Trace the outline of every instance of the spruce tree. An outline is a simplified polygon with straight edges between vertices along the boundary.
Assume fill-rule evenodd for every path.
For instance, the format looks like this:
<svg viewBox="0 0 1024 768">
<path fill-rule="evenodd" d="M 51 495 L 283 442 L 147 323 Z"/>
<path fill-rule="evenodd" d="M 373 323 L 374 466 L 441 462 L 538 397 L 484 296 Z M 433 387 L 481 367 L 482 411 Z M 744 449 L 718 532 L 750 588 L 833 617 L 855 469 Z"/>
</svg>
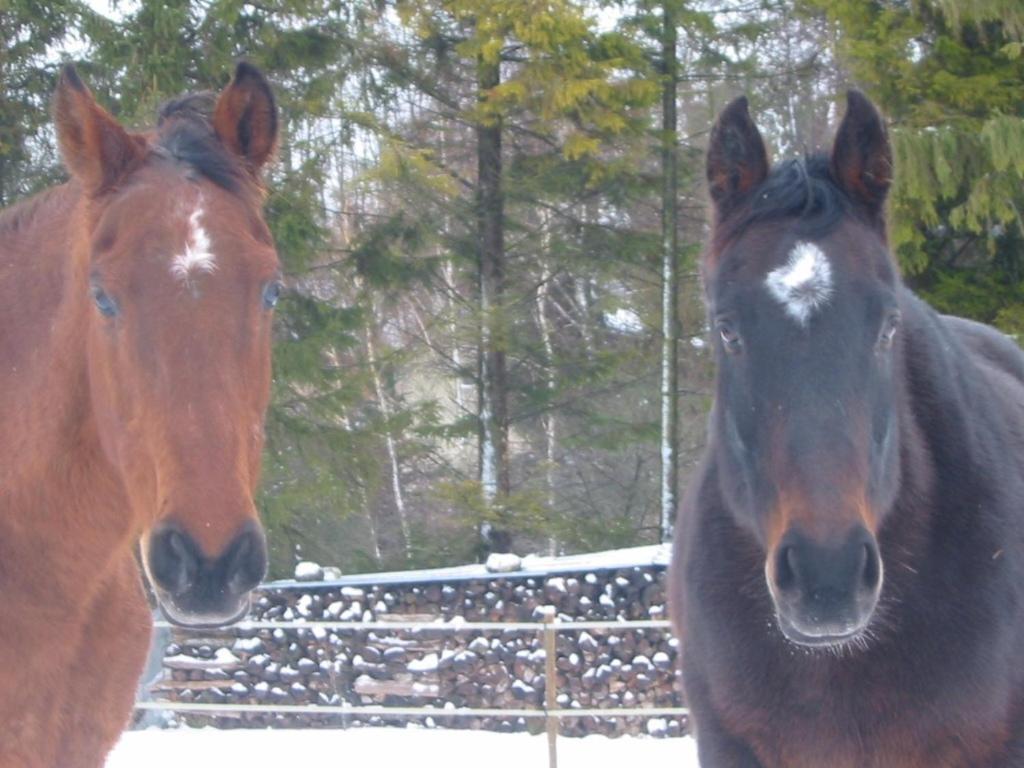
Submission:
<svg viewBox="0 0 1024 768">
<path fill-rule="evenodd" d="M 966 4 L 945 0 L 898 5 L 839 2 L 819 3 L 836 26 L 838 54 L 849 66 L 853 79 L 877 99 L 890 120 L 895 156 L 895 179 L 891 207 L 891 241 L 907 276 L 939 309 L 992 323 L 1019 337 L 1024 330 L 1024 64 L 1021 6 L 1010 0 L 988 0 Z"/>
</svg>

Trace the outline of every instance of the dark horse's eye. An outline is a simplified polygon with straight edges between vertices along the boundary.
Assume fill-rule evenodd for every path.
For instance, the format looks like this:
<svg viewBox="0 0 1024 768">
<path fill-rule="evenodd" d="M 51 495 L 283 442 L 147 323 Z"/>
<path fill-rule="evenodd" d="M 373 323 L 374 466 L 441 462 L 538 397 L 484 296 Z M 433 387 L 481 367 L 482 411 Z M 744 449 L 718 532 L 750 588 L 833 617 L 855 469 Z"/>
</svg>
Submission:
<svg viewBox="0 0 1024 768">
<path fill-rule="evenodd" d="M 93 300 L 98 310 L 106 317 L 113 317 L 117 315 L 119 311 L 116 301 L 110 296 L 98 285 L 92 284 L 90 288 Z"/>
<path fill-rule="evenodd" d="M 878 342 L 879 349 L 886 350 L 891 349 L 897 331 L 901 321 L 901 315 L 897 312 L 892 312 L 883 323 Z"/>
<path fill-rule="evenodd" d="M 742 342 L 740 337 L 731 324 L 725 321 L 719 321 L 717 325 L 720 336 L 722 340 L 725 351 L 731 353 L 737 353 L 741 350 Z"/>
<path fill-rule="evenodd" d="M 268 283 L 264 288 L 262 298 L 263 304 L 265 309 L 269 310 L 274 308 L 278 302 L 284 287 L 280 281 L 276 280 Z"/>
</svg>

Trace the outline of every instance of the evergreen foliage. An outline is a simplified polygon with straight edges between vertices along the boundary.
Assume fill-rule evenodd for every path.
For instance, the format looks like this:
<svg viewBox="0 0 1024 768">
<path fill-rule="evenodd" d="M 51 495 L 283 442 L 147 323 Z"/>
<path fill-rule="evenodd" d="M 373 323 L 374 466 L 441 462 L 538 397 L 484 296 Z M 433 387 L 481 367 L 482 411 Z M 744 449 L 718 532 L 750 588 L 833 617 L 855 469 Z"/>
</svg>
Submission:
<svg viewBox="0 0 1024 768">
<path fill-rule="evenodd" d="M 81 29 L 84 35 L 103 26 L 86 4 L 75 0 L 61 0 L 42 4 L 25 0 L 1 0 L 0 5 L 0 206 L 6 206 L 56 181 L 60 175 L 59 161 L 49 127 L 49 100 L 55 86 L 59 65 L 51 53 L 69 42 L 69 29 Z"/>
<path fill-rule="evenodd" d="M 837 26 L 837 48 L 855 80 L 877 99 L 891 120 L 896 170 L 892 202 L 891 240 L 907 276 L 939 309 L 993 323 L 1012 334 L 1024 332 L 1024 56 L 1021 48 L 1024 14 L 1019 3 L 1006 0 L 978 0 L 968 3 L 939 0 L 895 5 L 854 2 L 818 3 Z"/>
</svg>

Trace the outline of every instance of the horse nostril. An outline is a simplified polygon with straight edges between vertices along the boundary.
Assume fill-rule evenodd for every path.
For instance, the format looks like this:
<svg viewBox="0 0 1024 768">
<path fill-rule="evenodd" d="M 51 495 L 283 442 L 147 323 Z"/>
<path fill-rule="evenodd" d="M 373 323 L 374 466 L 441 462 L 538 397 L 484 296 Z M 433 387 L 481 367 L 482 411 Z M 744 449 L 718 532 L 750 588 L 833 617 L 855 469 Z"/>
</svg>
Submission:
<svg viewBox="0 0 1024 768">
<path fill-rule="evenodd" d="M 152 537 L 150 546 L 149 563 L 150 574 L 159 587 L 174 595 L 179 595 L 190 589 L 197 578 L 199 567 L 199 556 L 196 546 L 186 534 L 174 528 L 168 528 Z"/>
<path fill-rule="evenodd" d="M 880 557 L 876 546 L 871 542 L 866 542 L 863 546 L 861 578 L 863 586 L 867 591 L 874 591 L 879 586 L 881 575 L 881 566 Z"/>
<path fill-rule="evenodd" d="M 778 549 L 776 557 L 775 578 L 775 586 L 782 593 L 796 588 L 798 576 L 798 567 L 795 546 L 783 546 Z"/>
<path fill-rule="evenodd" d="M 257 586 L 265 575 L 267 567 L 266 547 L 263 535 L 257 530 L 251 529 L 242 533 L 231 547 L 225 561 L 225 585 L 229 593 L 239 595 L 246 593 Z"/>
</svg>

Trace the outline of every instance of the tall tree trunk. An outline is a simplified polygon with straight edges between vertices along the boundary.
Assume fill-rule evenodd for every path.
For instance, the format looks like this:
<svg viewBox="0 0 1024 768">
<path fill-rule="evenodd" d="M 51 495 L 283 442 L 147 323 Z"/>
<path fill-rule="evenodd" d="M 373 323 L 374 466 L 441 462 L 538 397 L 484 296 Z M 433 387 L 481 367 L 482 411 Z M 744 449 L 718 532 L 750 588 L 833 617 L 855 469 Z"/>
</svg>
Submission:
<svg viewBox="0 0 1024 768">
<path fill-rule="evenodd" d="M 478 171 L 477 193 L 479 257 L 479 302 L 480 318 L 479 380 L 480 384 L 479 409 L 480 435 L 479 466 L 485 506 L 493 507 L 498 498 L 509 494 L 507 386 L 506 380 L 505 339 L 506 330 L 503 323 L 505 262 L 503 220 L 502 165 L 502 126 L 499 118 L 480 119 L 476 127 Z M 491 90 L 500 84 L 500 62 L 487 62 L 482 57 L 478 62 L 479 97 L 482 101 Z M 485 548 L 493 550 L 507 547 L 507 533 L 487 526 L 483 532 Z"/>
<path fill-rule="evenodd" d="M 368 320 L 365 327 L 367 357 L 381 414 L 385 421 L 384 439 L 389 461 L 394 505 L 399 520 L 406 560 L 411 559 L 411 538 L 401 479 L 401 470 L 395 437 L 391 425 L 392 412 L 382 380 L 376 352 L 373 327 Z M 370 304 L 373 317 L 377 316 L 375 304 L 371 297 Z"/>
<path fill-rule="evenodd" d="M 365 484 L 362 477 L 358 483 L 359 493 L 359 497 L 368 522 L 368 528 L 375 565 L 380 566 L 383 561 L 378 530 L 374 508 L 371 504 L 367 493 Z M 353 427 L 347 413 L 343 413 L 341 417 L 342 425 L 346 431 L 351 431 Z"/>
<path fill-rule="evenodd" d="M 553 275 L 547 260 L 551 244 L 551 217 L 544 210 L 541 214 L 541 254 L 539 259 L 541 266 L 541 277 L 535 297 L 537 320 L 545 355 L 546 374 L 545 381 L 549 396 L 547 408 L 542 420 L 545 437 L 545 476 L 547 492 L 547 507 L 554 514 L 557 504 L 557 477 L 556 473 L 557 445 L 557 418 L 553 403 L 554 396 L 557 388 L 555 353 L 552 330 L 547 315 L 547 305 Z M 559 541 L 555 533 L 550 533 L 548 540 L 548 551 L 551 556 L 557 555 Z"/>
<path fill-rule="evenodd" d="M 550 324 L 547 318 L 547 301 L 552 274 L 545 259 L 541 257 L 541 280 L 536 296 L 536 309 L 539 328 L 546 359 L 546 386 L 552 399 L 557 386 L 555 370 L 555 355 Z M 545 469 L 548 507 L 551 512 L 555 512 L 557 500 L 556 470 L 557 448 L 557 419 L 553 404 L 550 400 L 546 412 L 542 419 L 545 436 L 546 456 L 546 465 Z M 557 555 L 558 545 L 557 536 L 553 532 L 548 539 L 549 556 Z M 546 230 L 542 241 L 547 251 L 548 238 Z"/>
<path fill-rule="evenodd" d="M 460 418 L 466 413 L 466 406 L 463 388 L 465 380 L 458 322 L 459 304 L 455 298 L 457 287 L 454 249 L 445 245 L 444 239 L 439 239 L 436 254 L 438 259 L 443 261 L 443 272 L 446 285 L 445 301 L 451 345 L 450 357 L 451 367 L 455 369 L 454 384 L 454 397 L 456 408 Z M 448 154 L 449 138 L 447 124 L 441 128 L 439 147 L 440 165 L 446 168 L 450 166 Z M 451 216 L 447 212 L 442 216 L 441 233 L 453 232 Z"/>
<path fill-rule="evenodd" d="M 660 536 L 662 541 L 671 540 L 677 504 L 678 479 L 678 342 L 680 335 L 678 304 L 679 287 L 677 234 L 678 222 L 677 112 L 676 95 L 678 76 L 676 16 L 672 0 L 663 3 L 662 65 L 663 69 L 662 122 L 662 155 L 663 177 L 661 222 L 662 226 L 662 336 L 661 417 L 661 507 Z"/>
<path fill-rule="evenodd" d="M 588 361 L 593 362 L 595 347 L 592 326 L 593 319 L 588 293 L 587 277 L 583 275 L 574 275 L 573 282 L 573 297 L 579 318 L 579 325 L 585 351 Z M 580 245 L 585 254 L 590 246 L 586 238 L 594 237 L 589 226 L 599 221 L 599 214 L 592 199 L 580 205 L 579 219 L 582 224 L 581 231 L 582 241 Z"/>
<path fill-rule="evenodd" d="M 450 353 L 451 365 L 455 370 L 456 374 L 454 378 L 454 398 L 457 410 L 460 417 L 464 415 L 467 407 L 463 393 L 464 376 L 458 324 L 458 306 L 453 295 L 456 283 L 454 259 L 450 255 L 445 258 L 443 269 L 445 280 L 449 288 L 445 298 L 448 317 L 448 329 L 451 341 L 451 349 Z M 438 258 L 444 257 L 439 246 Z M 444 227 L 450 226 L 446 216 Z"/>
</svg>

